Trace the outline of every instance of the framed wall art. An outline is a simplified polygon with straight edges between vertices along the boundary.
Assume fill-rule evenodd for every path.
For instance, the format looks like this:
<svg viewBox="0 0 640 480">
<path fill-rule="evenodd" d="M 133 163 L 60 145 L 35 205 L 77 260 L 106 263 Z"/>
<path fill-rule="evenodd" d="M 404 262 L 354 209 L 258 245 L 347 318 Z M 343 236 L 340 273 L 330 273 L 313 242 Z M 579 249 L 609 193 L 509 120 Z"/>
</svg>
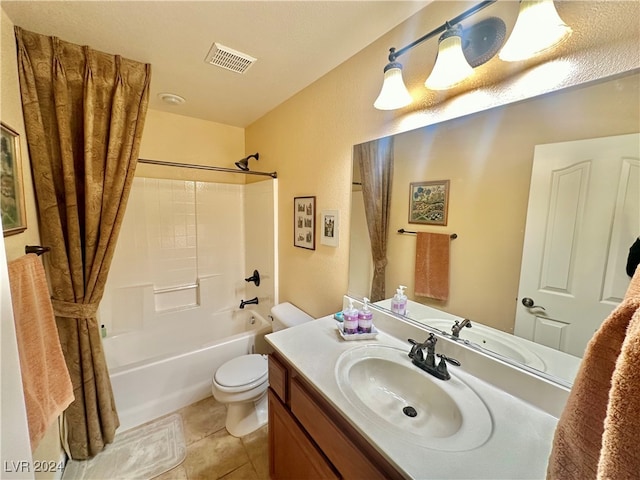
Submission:
<svg viewBox="0 0 640 480">
<path fill-rule="evenodd" d="M 449 180 L 440 180 L 442 181 L 420 182 L 410 183 L 409 216 L 408 223 L 439 225 L 447 225 L 449 187 Z"/>
<path fill-rule="evenodd" d="M 1 136 L 0 139 L 0 157 L 1 204 L 3 235 L 8 236 L 23 232 L 26 228 L 26 220 L 23 191 L 19 134 L 15 131 L 3 123 L 0 123 Z"/>
<path fill-rule="evenodd" d="M 321 244 L 334 247 L 338 247 L 339 231 L 339 210 L 326 210 L 321 212 Z"/>
<path fill-rule="evenodd" d="M 311 250 L 315 250 L 315 219 L 316 211 L 315 204 L 316 196 L 309 196 L 307 197 L 294 197 L 294 246 Z"/>
</svg>

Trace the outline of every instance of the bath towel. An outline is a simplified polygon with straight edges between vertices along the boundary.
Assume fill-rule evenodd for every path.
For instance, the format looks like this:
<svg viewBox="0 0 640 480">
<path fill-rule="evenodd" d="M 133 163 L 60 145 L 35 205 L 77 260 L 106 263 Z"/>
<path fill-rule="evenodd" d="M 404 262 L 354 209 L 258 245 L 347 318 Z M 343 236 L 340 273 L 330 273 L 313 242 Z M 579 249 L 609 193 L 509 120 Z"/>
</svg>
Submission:
<svg viewBox="0 0 640 480">
<path fill-rule="evenodd" d="M 447 300 L 449 295 L 449 272 L 450 238 L 449 234 L 444 234 L 421 232 L 417 232 L 415 267 L 415 286 L 414 291 L 415 295 L 433 298 L 439 300 Z"/>
<path fill-rule="evenodd" d="M 640 308 L 634 314 L 627 330 L 620 354 L 617 360 L 612 379 L 606 416 L 604 424 L 604 431 L 598 466 L 597 479 L 615 479 L 640 478 L 640 451 L 638 443 L 640 442 L 640 367 Z"/>
<path fill-rule="evenodd" d="M 634 276 L 623 301 L 604 322 L 589 342 L 565 407 L 557 425 L 547 471 L 547 479 L 567 480 L 637 478 L 640 471 L 640 452 L 637 447 L 640 436 L 640 372 L 637 367 L 640 360 L 640 276 L 640 270 Z"/>
<path fill-rule="evenodd" d="M 31 449 L 35 449 L 49 427 L 74 399 L 72 385 L 61 347 L 43 265 L 38 255 L 30 254 L 8 263 L 9 277 L 21 372 L 30 437 Z"/>
</svg>

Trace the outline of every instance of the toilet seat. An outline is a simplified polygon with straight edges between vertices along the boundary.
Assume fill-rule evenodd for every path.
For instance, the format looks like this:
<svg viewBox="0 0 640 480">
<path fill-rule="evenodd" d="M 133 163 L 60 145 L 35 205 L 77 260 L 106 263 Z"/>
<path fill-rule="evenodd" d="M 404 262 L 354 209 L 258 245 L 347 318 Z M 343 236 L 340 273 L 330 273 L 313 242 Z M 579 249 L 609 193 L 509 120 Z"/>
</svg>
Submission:
<svg viewBox="0 0 640 480">
<path fill-rule="evenodd" d="M 268 379 L 268 362 L 266 356 L 258 354 L 251 354 L 234 358 L 226 362 L 218 368 L 214 375 L 214 381 L 218 386 L 227 391 L 236 390 L 243 390 L 250 389 L 267 381 Z"/>
</svg>

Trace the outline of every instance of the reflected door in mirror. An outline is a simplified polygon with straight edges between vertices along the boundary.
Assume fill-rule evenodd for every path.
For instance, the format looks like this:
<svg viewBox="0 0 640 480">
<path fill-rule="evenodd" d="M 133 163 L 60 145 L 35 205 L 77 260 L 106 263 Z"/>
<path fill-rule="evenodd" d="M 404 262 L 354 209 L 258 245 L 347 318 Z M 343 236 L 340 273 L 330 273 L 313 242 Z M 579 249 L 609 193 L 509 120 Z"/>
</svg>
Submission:
<svg viewBox="0 0 640 480">
<path fill-rule="evenodd" d="M 515 331 L 517 335 L 581 357 L 587 343 L 603 321 L 622 299 L 629 281 L 625 267 L 629 247 L 640 232 L 640 134 L 624 135 L 536 146 L 527 217 Z M 535 299 L 535 304 L 528 306 L 527 298 Z"/>
</svg>

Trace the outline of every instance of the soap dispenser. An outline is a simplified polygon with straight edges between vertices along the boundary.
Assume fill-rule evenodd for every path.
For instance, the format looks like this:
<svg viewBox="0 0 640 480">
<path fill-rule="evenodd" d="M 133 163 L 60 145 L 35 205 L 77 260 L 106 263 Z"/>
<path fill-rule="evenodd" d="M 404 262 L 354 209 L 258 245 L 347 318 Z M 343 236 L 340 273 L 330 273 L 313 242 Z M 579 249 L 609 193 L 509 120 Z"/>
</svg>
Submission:
<svg viewBox="0 0 640 480">
<path fill-rule="evenodd" d="M 358 333 L 358 321 L 359 323 L 358 314 L 359 314 L 358 310 L 354 308 L 353 303 L 351 299 L 349 299 L 349 304 L 348 308 L 343 311 L 343 329 L 345 334 L 354 334 Z"/>
<path fill-rule="evenodd" d="M 359 311 L 358 316 L 358 331 L 361 333 L 371 333 L 372 329 L 372 323 L 373 313 L 368 309 L 369 298 L 363 298 L 364 304 L 363 308 Z"/>
<path fill-rule="evenodd" d="M 396 292 L 396 294 L 393 298 L 391 302 L 391 308 L 392 312 L 401 315 L 405 315 L 406 313 L 407 297 L 404 293 L 404 289 L 406 289 L 406 286 L 400 285 Z"/>
</svg>

